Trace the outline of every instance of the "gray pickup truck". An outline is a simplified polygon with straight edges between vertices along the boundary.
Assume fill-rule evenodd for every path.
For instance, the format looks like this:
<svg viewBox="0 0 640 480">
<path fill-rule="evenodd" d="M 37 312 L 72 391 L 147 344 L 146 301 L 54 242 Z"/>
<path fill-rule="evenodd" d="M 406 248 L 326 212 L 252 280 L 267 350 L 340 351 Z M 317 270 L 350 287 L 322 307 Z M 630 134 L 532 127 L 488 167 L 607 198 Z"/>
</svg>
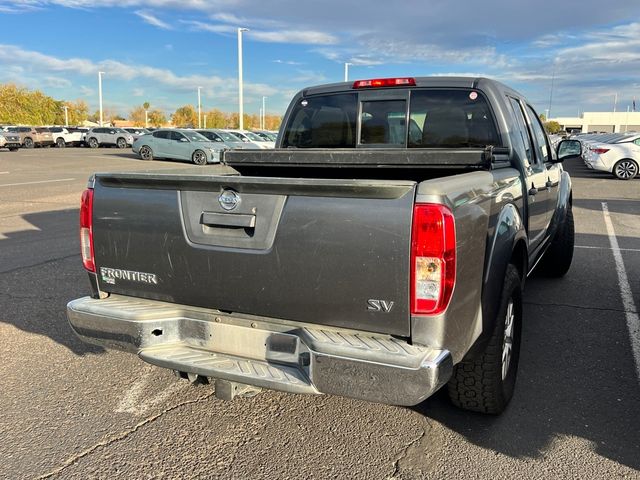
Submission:
<svg viewBox="0 0 640 480">
<path fill-rule="evenodd" d="M 275 150 L 225 151 L 223 165 L 178 171 L 95 174 L 81 200 L 81 250 L 93 294 L 70 302 L 66 313 L 75 332 L 86 341 L 135 352 L 141 359 L 191 379 L 215 379 L 216 395 L 227 399 L 260 387 L 294 393 L 333 394 L 376 402 L 408 406 L 418 404 L 445 385 L 455 406 L 496 415 L 505 409 L 514 391 L 522 331 L 522 293 L 526 278 L 535 267 L 548 276 L 563 276 L 571 266 L 574 235 L 571 182 L 561 160 L 581 155 L 580 143 L 568 139 L 553 150 L 535 111 L 521 94 L 491 79 L 454 77 L 378 79 L 318 86 L 298 92 L 286 112 Z"/>
</svg>

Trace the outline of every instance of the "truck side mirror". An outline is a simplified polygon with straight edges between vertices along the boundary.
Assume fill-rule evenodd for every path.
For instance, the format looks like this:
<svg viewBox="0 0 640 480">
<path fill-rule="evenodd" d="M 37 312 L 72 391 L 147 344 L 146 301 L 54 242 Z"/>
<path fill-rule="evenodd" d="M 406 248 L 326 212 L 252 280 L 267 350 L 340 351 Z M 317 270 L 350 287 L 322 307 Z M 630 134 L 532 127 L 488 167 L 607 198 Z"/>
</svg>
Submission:
<svg viewBox="0 0 640 480">
<path fill-rule="evenodd" d="M 557 146 L 557 152 L 558 162 L 561 162 L 565 160 L 575 158 L 579 158 L 582 153 L 582 149 L 580 141 L 576 140 L 561 140 Z"/>
</svg>

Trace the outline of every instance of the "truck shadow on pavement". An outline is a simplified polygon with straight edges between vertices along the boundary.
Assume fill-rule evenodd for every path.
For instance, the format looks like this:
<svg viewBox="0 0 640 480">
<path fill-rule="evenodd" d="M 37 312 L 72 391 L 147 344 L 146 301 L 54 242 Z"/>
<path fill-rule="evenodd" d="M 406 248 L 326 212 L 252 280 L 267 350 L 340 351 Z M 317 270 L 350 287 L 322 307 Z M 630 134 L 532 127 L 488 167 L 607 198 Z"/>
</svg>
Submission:
<svg viewBox="0 0 640 480">
<path fill-rule="evenodd" d="M 70 328 L 66 318 L 66 302 L 90 293 L 89 285 L 79 256 L 78 221 L 78 209 L 66 210 L 25 214 L 20 218 L 30 225 L 27 229 L 14 231 L 1 225 L 0 236 L 0 323 L 5 323 L 25 332 L 47 337 L 78 355 L 105 353 L 104 348 L 83 343 Z"/>
<path fill-rule="evenodd" d="M 414 409 L 443 424 L 476 445 L 515 458 L 539 458 L 553 454 L 554 443 L 567 437 L 578 443 L 588 442 L 595 453 L 635 469 L 640 469 L 640 398 L 631 345 L 622 308 L 600 308 L 587 306 L 598 304 L 597 292 L 599 288 L 590 275 L 599 263 L 595 258 L 591 267 L 579 266 L 575 263 L 584 263 L 579 255 L 566 279 L 552 279 L 533 276 L 528 281 L 525 294 L 523 340 L 515 396 L 507 409 L 499 418 L 458 410 L 448 401 L 446 387 L 435 396 Z M 600 280 L 612 286 L 606 297 L 619 296 L 614 278 L 608 276 Z M 581 282 L 594 284 L 592 289 L 585 288 Z M 577 289 L 582 289 L 582 293 L 573 293 Z"/>
</svg>

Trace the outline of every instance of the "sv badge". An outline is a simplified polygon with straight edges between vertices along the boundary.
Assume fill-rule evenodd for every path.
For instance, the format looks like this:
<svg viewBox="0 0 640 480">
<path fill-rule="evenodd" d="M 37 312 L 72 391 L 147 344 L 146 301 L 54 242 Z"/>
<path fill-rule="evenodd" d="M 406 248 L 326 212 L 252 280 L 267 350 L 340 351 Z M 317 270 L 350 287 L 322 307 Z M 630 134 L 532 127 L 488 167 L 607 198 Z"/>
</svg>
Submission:
<svg viewBox="0 0 640 480">
<path fill-rule="evenodd" d="M 374 311 L 378 312 L 389 313 L 392 309 L 394 305 L 394 301 L 390 301 L 375 299 L 368 299 L 367 302 L 368 305 L 367 310 L 370 311 Z"/>
</svg>

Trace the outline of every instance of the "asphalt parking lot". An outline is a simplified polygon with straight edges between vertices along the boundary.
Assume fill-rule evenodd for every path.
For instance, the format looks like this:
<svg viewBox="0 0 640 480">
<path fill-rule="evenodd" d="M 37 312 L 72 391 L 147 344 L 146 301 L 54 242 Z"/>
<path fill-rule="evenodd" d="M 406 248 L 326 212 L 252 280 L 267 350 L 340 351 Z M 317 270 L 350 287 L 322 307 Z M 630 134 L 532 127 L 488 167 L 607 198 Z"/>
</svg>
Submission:
<svg viewBox="0 0 640 480">
<path fill-rule="evenodd" d="M 109 170 L 142 170 L 151 166 L 128 152 L 114 149 L 39 149 L 0 153 L 0 478 L 408 478 L 640 478 L 640 336 L 637 307 L 640 303 L 640 179 L 623 182 L 605 174 L 589 171 L 578 161 L 566 164 L 573 177 L 576 248 L 572 269 L 564 279 L 530 278 L 525 291 L 525 323 L 517 389 L 510 407 L 501 417 L 487 417 L 454 409 L 442 392 L 414 409 L 373 404 L 336 397 L 298 396 L 269 392 L 227 403 L 214 397 L 211 385 L 192 386 L 168 372 L 145 364 L 132 355 L 82 344 L 71 332 L 65 316 L 65 303 L 90 291 L 78 252 L 78 199 L 91 172 Z M 186 164 L 154 161 L 153 168 L 176 168 Z"/>
</svg>

